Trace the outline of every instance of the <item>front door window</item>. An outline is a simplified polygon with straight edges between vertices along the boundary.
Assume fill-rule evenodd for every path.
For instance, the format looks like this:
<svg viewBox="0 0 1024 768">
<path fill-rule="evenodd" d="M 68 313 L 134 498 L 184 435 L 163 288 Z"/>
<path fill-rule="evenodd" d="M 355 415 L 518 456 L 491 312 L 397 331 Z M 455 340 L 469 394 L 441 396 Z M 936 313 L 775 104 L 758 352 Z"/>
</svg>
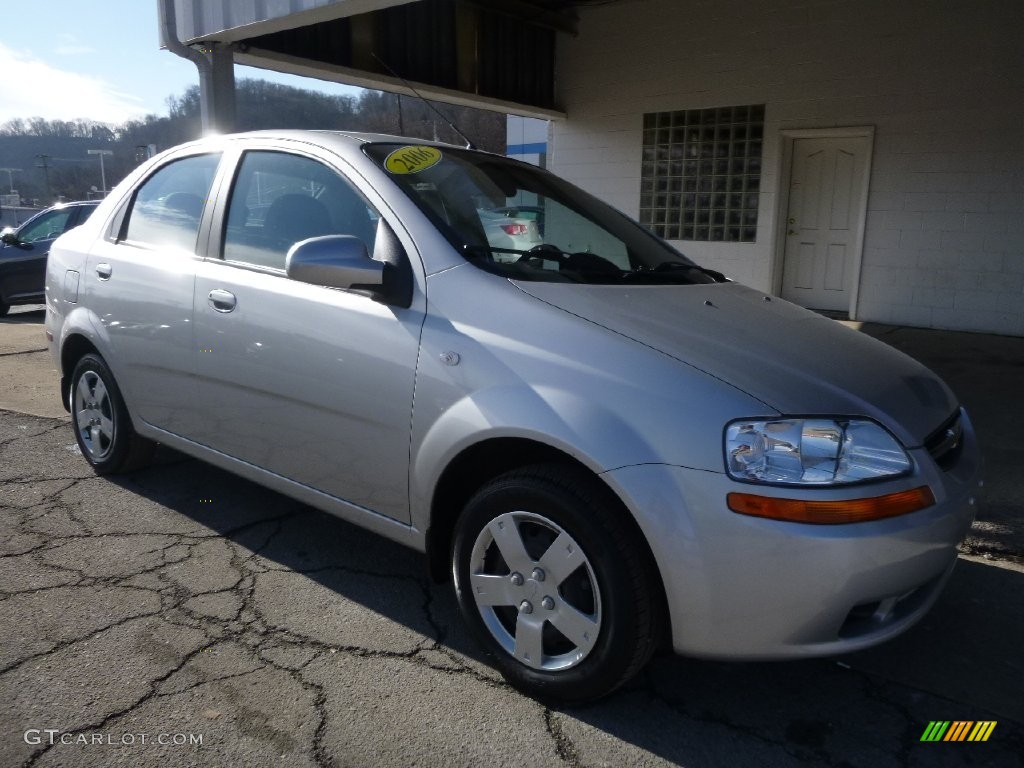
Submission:
<svg viewBox="0 0 1024 768">
<path fill-rule="evenodd" d="M 19 234 L 19 238 L 22 242 L 31 243 L 54 239 L 64 232 L 73 214 L 73 208 L 63 208 L 45 213 L 26 225 Z"/>
<path fill-rule="evenodd" d="M 284 270 L 287 252 L 296 242 L 313 237 L 332 234 L 351 235 L 362 239 L 369 253 L 373 252 L 378 214 L 341 176 L 323 164 L 305 157 L 278 152 L 254 151 L 245 153 L 235 184 L 228 211 L 223 254 L 225 260 Z"/>
</svg>

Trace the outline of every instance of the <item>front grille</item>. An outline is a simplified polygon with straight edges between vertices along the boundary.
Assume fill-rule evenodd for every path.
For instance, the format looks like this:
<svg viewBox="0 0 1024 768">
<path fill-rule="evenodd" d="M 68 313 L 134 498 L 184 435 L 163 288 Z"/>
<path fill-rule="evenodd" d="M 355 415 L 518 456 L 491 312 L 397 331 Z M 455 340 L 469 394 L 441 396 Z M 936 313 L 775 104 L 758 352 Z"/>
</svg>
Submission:
<svg viewBox="0 0 1024 768">
<path fill-rule="evenodd" d="M 959 408 L 950 418 L 926 439 L 925 446 L 938 465 L 944 470 L 950 469 L 955 463 L 959 455 L 963 440 L 963 430 Z"/>
</svg>

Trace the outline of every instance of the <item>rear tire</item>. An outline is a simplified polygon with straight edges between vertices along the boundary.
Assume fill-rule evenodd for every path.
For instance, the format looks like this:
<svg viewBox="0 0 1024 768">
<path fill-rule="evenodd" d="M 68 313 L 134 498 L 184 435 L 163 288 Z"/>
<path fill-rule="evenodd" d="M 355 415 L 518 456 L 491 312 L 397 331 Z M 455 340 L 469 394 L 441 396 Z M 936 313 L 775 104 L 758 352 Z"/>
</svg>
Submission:
<svg viewBox="0 0 1024 768">
<path fill-rule="evenodd" d="M 487 484 L 467 504 L 458 525 L 452 556 L 455 589 L 463 616 L 508 682 L 533 696 L 567 702 L 584 702 L 606 695 L 631 678 L 647 663 L 656 647 L 659 588 L 638 534 L 597 479 L 572 468 L 542 465 L 512 471 Z"/>
<path fill-rule="evenodd" d="M 104 360 L 98 354 L 88 353 L 79 360 L 72 373 L 69 396 L 73 429 L 81 453 L 99 475 L 130 471 L 149 463 L 156 445 L 137 435 L 132 425 L 130 416 L 115 380 Z"/>
</svg>

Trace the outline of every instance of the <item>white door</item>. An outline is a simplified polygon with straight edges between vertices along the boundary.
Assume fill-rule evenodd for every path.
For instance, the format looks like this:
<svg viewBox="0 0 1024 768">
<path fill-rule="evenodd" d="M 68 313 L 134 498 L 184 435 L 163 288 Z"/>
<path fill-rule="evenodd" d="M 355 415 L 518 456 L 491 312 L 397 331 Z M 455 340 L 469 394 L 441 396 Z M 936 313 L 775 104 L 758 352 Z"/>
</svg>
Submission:
<svg viewBox="0 0 1024 768">
<path fill-rule="evenodd" d="M 851 289 L 855 277 L 865 213 L 867 176 L 870 142 L 868 137 L 808 138 L 794 140 L 792 160 L 782 291 L 783 298 L 813 309 L 846 311 L 850 309 Z"/>
<path fill-rule="evenodd" d="M 317 491 L 408 523 L 409 434 L 416 364 L 425 303 L 421 294 L 409 308 L 382 302 L 358 293 L 302 283 L 285 276 L 286 253 L 295 242 L 326 234 L 354 234 L 372 250 L 378 236 L 396 238 L 391 229 L 374 223 L 380 216 L 345 177 L 319 160 L 269 148 L 244 152 L 227 200 L 222 259 L 208 258 L 196 269 L 193 326 L 197 349 L 195 387 L 203 418 L 187 436 L 194 441 Z"/>
<path fill-rule="evenodd" d="M 174 434 L 186 435 L 195 400 L 194 366 L 195 340 L 191 319 L 196 266 L 203 260 L 196 252 L 201 221 L 220 160 L 220 153 L 187 155 L 174 158 L 151 174 L 134 196 L 116 241 L 101 238 L 93 248 L 84 277 L 85 306 L 91 309 L 110 353 L 111 367 L 134 417 Z"/>
</svg>

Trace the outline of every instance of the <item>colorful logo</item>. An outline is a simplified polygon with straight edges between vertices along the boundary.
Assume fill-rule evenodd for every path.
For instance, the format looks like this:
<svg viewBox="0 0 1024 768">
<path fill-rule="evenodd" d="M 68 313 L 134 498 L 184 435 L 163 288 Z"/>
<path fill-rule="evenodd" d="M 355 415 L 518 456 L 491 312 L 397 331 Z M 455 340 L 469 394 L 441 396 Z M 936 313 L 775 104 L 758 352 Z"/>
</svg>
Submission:
<svg viewBox="0 0 1024 768">
<path fill-rule="evenodd" d="M 976 742 L 988 741 L 998 721 L 930 721 L 919 741 L 925 742 L 946 741 L 972 741 Z"/>
</svg>

